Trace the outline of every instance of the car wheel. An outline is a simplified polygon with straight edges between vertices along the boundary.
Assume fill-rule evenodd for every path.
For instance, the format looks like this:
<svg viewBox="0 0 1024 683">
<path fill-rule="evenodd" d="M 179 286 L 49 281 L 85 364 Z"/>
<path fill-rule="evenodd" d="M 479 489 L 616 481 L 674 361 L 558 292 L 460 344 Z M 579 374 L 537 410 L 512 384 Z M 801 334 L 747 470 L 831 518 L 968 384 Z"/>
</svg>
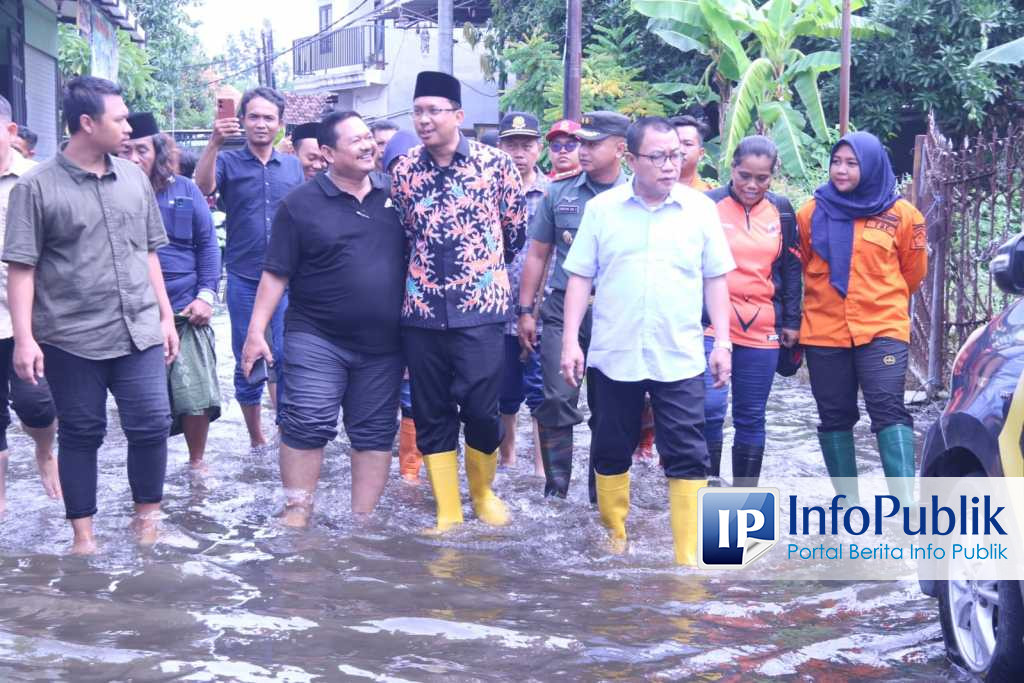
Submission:
<svg viewBox="0 0 1024 683">
<path fill-rule="evenodd" d="M 965 562 L 956 569 L 968 568 L 966 573 L 957 574 L 960 578 L 937 582 L 941 624 L 947 652 L 955 663 L 991 681 L 1018 680 L 1020 662 L 1024 656 L 1024 608 L 1022 604 L 1021 587 L 1017 581 L 970 578 L 969 563 Z"/>
</svg>

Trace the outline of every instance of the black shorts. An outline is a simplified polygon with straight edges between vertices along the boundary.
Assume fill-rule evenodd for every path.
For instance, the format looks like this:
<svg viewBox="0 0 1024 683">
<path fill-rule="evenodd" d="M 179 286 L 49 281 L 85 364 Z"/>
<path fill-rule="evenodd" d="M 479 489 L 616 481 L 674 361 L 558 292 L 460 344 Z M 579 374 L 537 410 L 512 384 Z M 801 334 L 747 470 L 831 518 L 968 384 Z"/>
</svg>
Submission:
<svg viewBox="0 0 1024 683">
<path fill-rule="evenodd" d="M 299 332 L 285 332 L 284 371 L 278 418 L 282 442 L 293 448 L 305 450 L 321 448 L 336 437 L 339 409 L 343 411 L 343 423 L 352 448 L 358 451 L 391 451 L 397 430 L 400 388 L 403 370 L 401 353 L 371 354 L 352 351 L 311 333 Z"/>
</svg>

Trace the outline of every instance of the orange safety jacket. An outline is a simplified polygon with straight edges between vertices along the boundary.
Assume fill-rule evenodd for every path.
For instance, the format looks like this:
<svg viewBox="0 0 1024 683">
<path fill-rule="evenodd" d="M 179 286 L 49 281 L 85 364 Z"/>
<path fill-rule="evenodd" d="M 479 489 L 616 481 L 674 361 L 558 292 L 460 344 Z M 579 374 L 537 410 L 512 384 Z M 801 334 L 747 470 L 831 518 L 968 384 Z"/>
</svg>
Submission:
<svg viewBox="0 0 1024 683">
<path fill-rule="evenodd" d="M 716 203 L 723 228 L 737 267 L 726 275 L 730 301 L 730 339 L 734 344 L 757 348 L 778 348 L 782 329 L 799 329 L 801 313 L 801 266 L 794 210 L 786 198 L 770 192 L 756 205 L 749 210 L 731 194 L 731 184 L 706 193 Z M 705 311 L 706 335 L 714 335 Z"/>
<path fill-rule="evenodd" d="M 847 348 L 867 344 L 876 338 L 887 337 L 910 343 L 909 298 L 920 286 L 927 270 L 927 235 L 924 217 L 911 203 L 901 199 L 877 216 L 854 220 L 854 234 L 848 291 L 845 300 L 829 282 L 829 264 L 814 252 L 811 243 L 811 222 L 816 202 L 812 199 L 797 212 L 804 276 L 804 303 L 799 342 L 806 345 Z"/>
</svg>

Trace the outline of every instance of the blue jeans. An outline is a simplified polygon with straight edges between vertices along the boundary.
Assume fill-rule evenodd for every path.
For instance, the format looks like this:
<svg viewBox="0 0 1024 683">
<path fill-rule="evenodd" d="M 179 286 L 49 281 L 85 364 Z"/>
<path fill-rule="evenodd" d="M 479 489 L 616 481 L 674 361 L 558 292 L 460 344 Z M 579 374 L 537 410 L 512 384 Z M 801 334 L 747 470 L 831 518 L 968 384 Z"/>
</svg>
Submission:
<svg viewBox="0 0 1024 683">
<path fill-rule="evenodd" d="M 732 374 L 731 378 L 733 421 L 735 430 L 734 443 L 761 449 L 766 441 L 765 423 L 765 411 L 778 361 L 779 350 L 734 345 L 732 356 Z M 714 389 L 710 369 L 705 372 L 705 438 L 708 443 L 721 443 L 723 439 L 723 425 L 727 410 L 730 385 Z M 710 356 L 714 340 L 705 336 L 705 357 Z"/>
<path fill-rule="evenodd" d="M 524 401 L 532 414 L 544 400 L 540 355 L 537 351 L 530 352 L 524 361 L 520 359 L 522 350 L 517 337 L 505 334 L 505 360 L 499 406 L 502 415 L 515 415 Z"/>
<path fill-rule="evenodd" d="M 260 403 L 263 390 L 263 384 L 250 385 L 242 370 L 241 363 L 242 352 L 254 306 L 258 285 L 258 281 L 239 276 L 228 271 L 226 297 L 231 326 L 232 351 L 235 359 L 234 384 L 236 401 L 242 405 L 256 405 Z M 285 292 L 271 320 L 270 327 L 270 345 L 275 361 L 275 368 L 279 377 L 283 363 L 284 335 L 284 314 L 288 304 L 288 296 Z"/>
<path fill-rule="evenodd" d="M 57 412 L 59 441 L 58 470 L 68 519 L 91 517 L 96 513 L 98 467 L 97 454 L 107 432 L 107 390 L 114 396 L 122 428 L 127 441 L 127 472 L 134 503 L 157 503 L 162 500 L 167 458 L 167 444 L 171 423 L 171 416 L 162 344 L 108 360 L 92 360 L 79 357 L 52 346 L 43 344 L 45 366 Z"/>
</svg>

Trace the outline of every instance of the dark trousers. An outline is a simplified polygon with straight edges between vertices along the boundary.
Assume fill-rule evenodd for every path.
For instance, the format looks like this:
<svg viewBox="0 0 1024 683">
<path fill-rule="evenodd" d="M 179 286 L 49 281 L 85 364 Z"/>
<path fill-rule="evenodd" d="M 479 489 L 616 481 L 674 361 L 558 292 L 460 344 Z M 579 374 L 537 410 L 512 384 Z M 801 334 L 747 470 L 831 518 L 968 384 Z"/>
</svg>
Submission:
<svg viewBox="0 0 1024 683">
<path fill-rule="evenodd" d="M 441 330 L 410 327 L 403 328 L 403 348 L 410 377 L 413 416 L 415 424 L 417 447 L 425 455 L 457 450 L 460 420 L 465 426 L 466 445 L 484 453 L 490 453 L 496 450 L 503 437 L 499 412 L 499 395 L 502 381 L 504 358 L 504 323 L 498 323 L 471 327 Z"/>
<path fill-rule="evenodd" d="M 540 340 L 540 349 L 543 385 L 543 400 L 533 414 L 540 425 L 551 428 L 570 427 L 581 423 L 585 417 L 578 406 L 580 389 L 571 387 L 565 381 L 560 372 L 562 341 L 564 326 L 564 290 L 554 290 L 544 300 L 541 311 L 543 330 Z M 592 316 L 589 307 L 580 326 L 578 338 L 585 355 L 588 351 L 591 334 Z M 587 396 L 592 415 L 594 410 L 593 393 L 587 383 Z"/>
<path fill-rule="evenodd" d="M 877 338 L 867 344 L 850 348 L 806 346 L 805 350 L 812 391 L 818 408 L 821 432 L 850 431 L 860 418 L 857 402 L 858 388 L 862 392 L 871 423 L 872 432 L 877 433 L 890 426 L 899 424 L 912 426 L 913 421 L 904 404 L 905 378 L 908 360 L 908 344 L 891 338 Z"/>
<path fill-rule="evenodd" d="M 655 425 L 655 442 L 667 477 L 686 479 L 702 479 L 707 477 L 710 464 L 704 436 L 704 375 L 672 382 L 643 381 L 623 382 L 610 379 L 595 367 L 587 374 L 600 408 L 593 413 L 591 456 L 596 473 L 607 476 L 624 473 L 630 469 L 633 453 L 639 441 L 645 392 L 650 395 Z"/>
<path fill-rule="evenodd" d="M 45 378 L 40 378 L 36 386 L 19 378 L 14 371 L 12 364 L 14 344 L 13 338 L 0 340 L 0 451 L 7 450 L 6 431 L 11 422 L 9 404 L 12 405 L 22 424 L 31 428 L 42 429 L 52 424 L 56 416 L 55 408 L 48 384 Z"/>
<path fill-rule="evenodd" d="M 115 398 L 122 428 L 127 439 L 127 471 L 133 499 L 137 503 L 157 503 L 162 500 L 167 456 L 167 443 L 171 422 L 170 408 L 162 346 L 156 346 L 113 359 L 92 360 L 79 357 L 52 346 L 43 345 L 46 373 L 49 378 L 58 418 L 59 454 L 58 461 L 59 475 L 68 519 L 91 517 L 97 512 L 96 497 L 98 472 L 97 453 L 106 433 L 106 401 L 108 389 Z"/>
<path fill-rule="evenodd" d="M 354 451 L 391 451 L 397 429 L 397 414 L 403 367 L 401 353 L 370 354 L 353 351 L 312 333 L 286 331 L 284 369 L 278 416 L 282 442 L 295 449 L 309 450 L 322 448 L 337 436 L 338 414 L 341 409 L 346 432 Z"/>
</svg>

